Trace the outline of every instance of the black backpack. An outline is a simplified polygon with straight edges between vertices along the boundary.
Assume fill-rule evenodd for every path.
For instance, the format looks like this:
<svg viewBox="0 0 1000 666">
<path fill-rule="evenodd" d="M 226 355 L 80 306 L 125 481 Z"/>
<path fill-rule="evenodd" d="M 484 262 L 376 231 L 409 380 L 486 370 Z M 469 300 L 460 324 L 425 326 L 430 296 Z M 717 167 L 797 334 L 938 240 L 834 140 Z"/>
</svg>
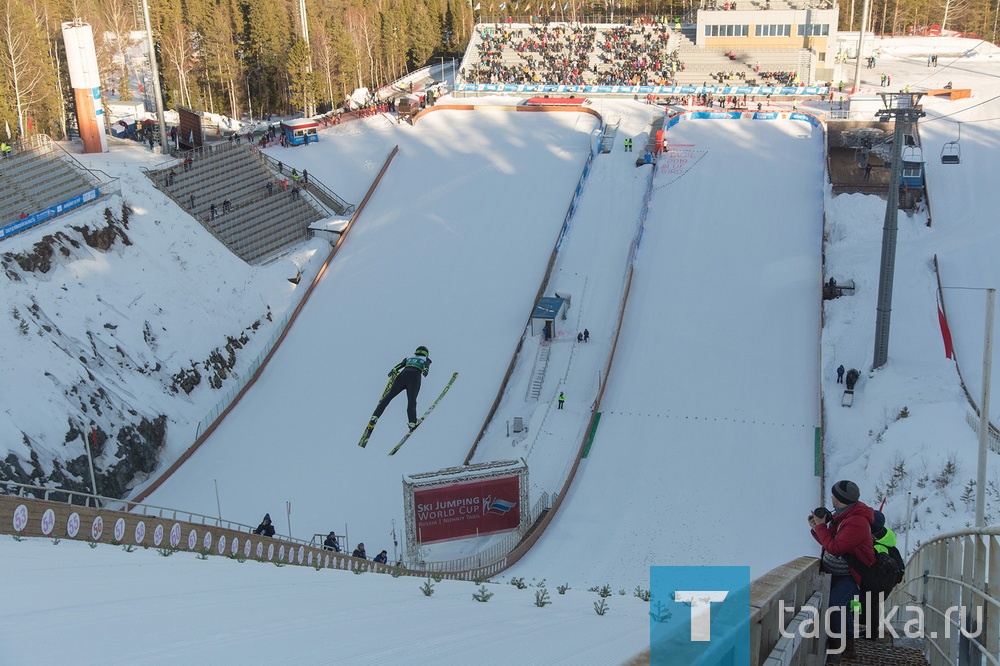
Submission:
<svg viewBox="0 0 1000 666">
<path fill-rule="evenodd" d="M 856 556 L 849 554 L 843 555 L 851 569 L 858 572 L 861 578 L 860 588 L 862 592 L 883 593 L 887 594 L 904 579 L 905 565 L 897 548 L 893 546 L 888 548 L 888 553 L 876 549 L 875 554 L 876 558 L 874 564 L 870 566 L 864 565 Z"/>
</svg>

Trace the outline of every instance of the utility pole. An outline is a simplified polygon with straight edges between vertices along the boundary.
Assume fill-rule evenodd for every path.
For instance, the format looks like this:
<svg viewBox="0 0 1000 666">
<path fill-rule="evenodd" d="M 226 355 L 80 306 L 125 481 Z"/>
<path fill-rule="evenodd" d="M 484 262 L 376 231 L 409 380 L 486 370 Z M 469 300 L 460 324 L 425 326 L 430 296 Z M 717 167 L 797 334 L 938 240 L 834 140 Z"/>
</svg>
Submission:
<svg viewBox="0 0 1000 666">
<path fill-rule="evenodd" d="M 149 13 L 148 0 L 142 0 L 143 11 L 146 33 L 150 66 L 154 91 L 153 93 L 159 129 L 161 154 L 169 154 L 169 149 L 167 141 L 167 136 L 160 80 Z"/>
<path fill-rule="evenodd" d="M 985 527 L 986 470 L 989 433 L 989 415 L 992 363 L 992 348 L 995 314 L 995 304 L 996 292 L 995 288 L 988 288 L 987 293 L 983 359 L 982 388 L 980 410 L 979 445 L 977 465 L 977 492 L 975 508 L 975 525 L 979 528 Z"/>
<path fill-rule="evenodd" d="M 93 497 L 95 507 L 100 508 L 100 504 L 97 499 L 98 493 L 91 449 L 85 432 L 80 434 L 83 441 L 85 450 L 87 456 L 91 482 L 91 490 Z"/>
<path fill-rule="evenodd" d="M 884 122 L 894 119 L 894 126 L 891 165 L 884 222 L 874 350 L 873 370 L 880 368 L 887 361 L 898 220 L 899 188 L 902 169 L 902 152 L 905 142 L 905 137 L 913 134 L 913 128 L 919 118 L 925 115 L 918 103 L 924 93 L 880 93 L 885 107 L 876 113 L 879 120 Z"/>
<path fill-rule="evenodd" d="M 305 0 L 299 0 L 299 8 L 300 26 L 303 40 L 306 46 L 309 59 L 306 65 L 307 80 L 303 103 L 304 117 L 308 118 L 315 115 L 315 106 L 313 102 L 311 87 L 312 76 L 311 51 Z"/>
<path fill-rule="evenodd" d="M 861 64 L 866 26 L 866 21 L 869 9 L 869 0 L 864 0 L 860 25 L 858 46 L 857 50 L 856 65 L 853 87 L 853 92 L 857 93 L 860 87 L 861 73 Z M 853 6 L 852 8 L 852 21 L 853 19 Z"/>
</svg>

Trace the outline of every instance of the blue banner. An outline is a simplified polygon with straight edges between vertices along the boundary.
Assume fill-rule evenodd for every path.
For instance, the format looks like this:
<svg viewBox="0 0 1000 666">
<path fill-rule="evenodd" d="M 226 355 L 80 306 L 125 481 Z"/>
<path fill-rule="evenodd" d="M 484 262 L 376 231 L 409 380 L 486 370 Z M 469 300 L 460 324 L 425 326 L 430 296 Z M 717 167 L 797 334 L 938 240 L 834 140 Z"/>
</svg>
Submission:
<svg viewBox="0 0 1000 666">
<path fill-rule="evenodd" d="M 99 190 L 96 188 L 70 198 L 65 201 L 33 214 L 0 228 L 0 239 L 4 239 L 19 232 L 46 221 L 62 213 L 78 207 L 95 199 L 99 196 Z"/>
<path fill-rule="evenodd" d="M 455 90 L 461 92 L 498 92 L 533 93 L 537 92 L 556 93 L 569 93 L 643 95 L 649 94 L 660 95 L 689 95 L 694 94 L 745 95 L 816 96 L 828 96 L 831 88 L 815 86 L 788 86 L 784 87 L 764 86 L 663 86 L 587 85 L 519 84 L 472 84 L 466 83 L 456 85 Z"/>
<path fill-rule="evenodd" d="M 718 566 L 655 566 L 650 568 L 650 666 L 713 666 L 717 664 L 750 665 L 750 568 Z"/>
</svg>

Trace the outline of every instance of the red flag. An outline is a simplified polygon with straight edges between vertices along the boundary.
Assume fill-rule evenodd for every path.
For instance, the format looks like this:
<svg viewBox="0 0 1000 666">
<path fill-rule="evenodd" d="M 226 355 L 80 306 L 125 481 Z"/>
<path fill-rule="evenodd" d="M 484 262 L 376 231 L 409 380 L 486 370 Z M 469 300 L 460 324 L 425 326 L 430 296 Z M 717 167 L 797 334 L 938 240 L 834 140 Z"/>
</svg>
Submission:
<svg viewBox="0 0 1000 666">
<path fill-rule="evenodd" d="M 954 351 L 952 337 L 945 315 L 939 304 L 938 306 L 938 316 L 945 348 L 946 358 L 950 359 L 954 359 Z"/>
</svg>

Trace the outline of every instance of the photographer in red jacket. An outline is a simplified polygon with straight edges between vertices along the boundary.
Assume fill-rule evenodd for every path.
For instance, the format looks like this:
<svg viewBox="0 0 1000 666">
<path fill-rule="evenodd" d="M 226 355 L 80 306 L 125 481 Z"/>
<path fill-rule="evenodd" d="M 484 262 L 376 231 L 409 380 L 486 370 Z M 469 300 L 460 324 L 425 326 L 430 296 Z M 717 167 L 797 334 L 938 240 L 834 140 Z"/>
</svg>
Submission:
<svg viewBox="0 0 1000 666">
<path fill-rule="evenodd" d="M 831 490 L 833 507 L 832 512 L 822 507 L 817 509 L 808 517 L 811 533 L 826 553 L 839 558 L 849 554 L 857 558 L 862 565 L 871 566 L 876 561 L 871 531 L 874 514 L 872 509 L 860 501 L 860 490 L 854 482 L 844 479 L 834 484 Z M 848 568 L 846 574 L 831 570 L 832 576 L 829 605 L 830 611 L 830 638 L 838 641 L 829 651 L 849 658 L 854 656 L 854 629 L 851 615 L 847 611 L 848 604 L 858 594 L 861 578 L 859 572 Z"/>
</svg>

